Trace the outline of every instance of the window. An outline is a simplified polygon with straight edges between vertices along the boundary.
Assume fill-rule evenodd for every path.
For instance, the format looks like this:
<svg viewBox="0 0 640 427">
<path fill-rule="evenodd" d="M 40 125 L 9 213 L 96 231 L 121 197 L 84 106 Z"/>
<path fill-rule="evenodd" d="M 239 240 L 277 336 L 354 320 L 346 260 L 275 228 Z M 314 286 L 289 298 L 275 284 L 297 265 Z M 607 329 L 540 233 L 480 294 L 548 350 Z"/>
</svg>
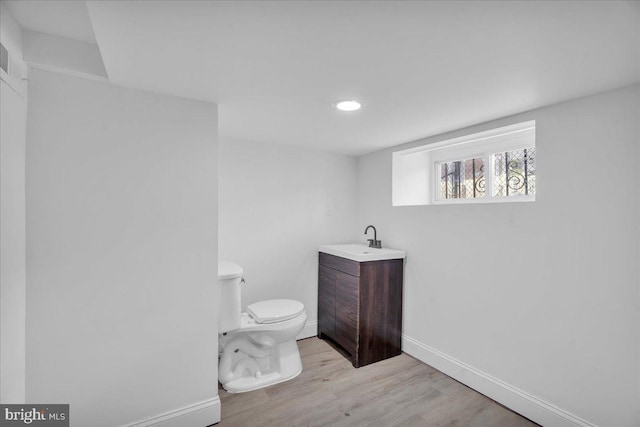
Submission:
<svg viewBox="0 0 640 427">
<path fill-rule="evenodd" d="M 393 206 L 458 203 L 482 203 L 524 201 L 534 201 L 536 189 L 536 169 L 535 122 L 531 121 L 463 137 L 400 151 L 393 153 Z"/>
<path fill-rule="evenodd" d="M 438 200 L 474 198 L 483 197 L 485 193 L 484 158 L 474 158 L 470 159 L 439 163 L 439 187 Z"/>
<path fill-rule="evenodd" d="M 493 166 L 493 196 L 497 197 L 519 195 L 530 195 L 535 196 L 535 146 L 501 153 L 497 153 L 492 156 Z"/>
</svg>

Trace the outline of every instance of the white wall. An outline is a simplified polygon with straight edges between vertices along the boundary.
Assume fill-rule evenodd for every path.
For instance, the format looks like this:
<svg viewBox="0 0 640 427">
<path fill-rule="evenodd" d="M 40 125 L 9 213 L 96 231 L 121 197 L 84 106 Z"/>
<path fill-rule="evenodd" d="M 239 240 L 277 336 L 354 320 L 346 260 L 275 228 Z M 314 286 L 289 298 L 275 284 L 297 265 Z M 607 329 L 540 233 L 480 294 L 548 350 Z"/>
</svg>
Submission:
<svg viewBox="0 0 640 427">
<path fill-rule="evenodd" d="M 407 250 L 404 308 L 404 348 L 466 383 L 478 386 L 500 400 L 503 394 L 529 417 L 548 425 L 556 425 L 575 414 L 577 423 L 589 422 L 604 427 L 640 425 L 639 405 L 639 311 L 638 232 L 640 219 L 638 182 L 640 87 L 634 86 L 545 108 L 367 155 L 359 158 L 359 227 L 373 222 L 386 246 Z M 391 152 L 396 150 L 533 119 L 537 120 L 537 200 L 533 203 L 520 203 L 391 207 Z M 545 410 L 555 411 L 550 405 L 557 407 L 558 414 L 544 415 Z"/>
<path fill-rule="evenodd" d="M 0 70 L 0 275 L 0 403 L 25 403 L 25 141 L 26 119 L 26 84 L 19 79 L 15 79 Z M 0 40 L 12 57 L 12 61 L 22 61 L 22 45 L 20 29 L 9 13 L 4 3 L 0 3 Z"/>
<path fill-rule="evenodd" d="M 70 403 L 72 426 L 116 426 L 202 402 L 204 418 L 198 424 L 189 419 L 177 425 L 202 425 L 215 422 L 217 395 L 217 106 L 139 91 L 34 69 L 31 73 L 27 137 L 27 401 Z"/>
<path fill-rule="evenodd" d="M 352 242 L 357 239 L 362 239 L 356 226 L 357 182 L 356 158 L 347 156 L 288 146 L 226 139 L 220 142 L 219 195 L 219 247 L 220 259 L 233 261 L 244 267 L 243 307 L 256 301 L 278 298 L 292 298 L 303 302 L 307 311 L 309 327 L 302 333 L 316 335 L 317 309 L 317 245 Z"/>
</svg>

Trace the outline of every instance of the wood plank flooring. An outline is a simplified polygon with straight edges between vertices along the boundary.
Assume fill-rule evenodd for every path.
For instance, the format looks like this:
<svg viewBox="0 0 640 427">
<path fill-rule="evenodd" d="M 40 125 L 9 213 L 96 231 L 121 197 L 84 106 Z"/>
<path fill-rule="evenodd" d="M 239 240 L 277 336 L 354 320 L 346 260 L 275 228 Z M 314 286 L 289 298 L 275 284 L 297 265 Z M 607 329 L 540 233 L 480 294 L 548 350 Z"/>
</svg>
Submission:
<svg viewBox="0 0 640 427">
<path fill-rule="evenodd" d="M 236 394 L 228 393 L 218 386 L 222 407 L 222 421 L 216 426 L 225 427 L 277 426 L 282 427 L 313 426 L 416 426 L 521 427 L 537 425 L 427 365 L 405 354 L 357 369 L 329 344 L 315 337 L 298 341 L 303 363 L 303 373 L 293 380 L 251 392 Z"/>
</svg>

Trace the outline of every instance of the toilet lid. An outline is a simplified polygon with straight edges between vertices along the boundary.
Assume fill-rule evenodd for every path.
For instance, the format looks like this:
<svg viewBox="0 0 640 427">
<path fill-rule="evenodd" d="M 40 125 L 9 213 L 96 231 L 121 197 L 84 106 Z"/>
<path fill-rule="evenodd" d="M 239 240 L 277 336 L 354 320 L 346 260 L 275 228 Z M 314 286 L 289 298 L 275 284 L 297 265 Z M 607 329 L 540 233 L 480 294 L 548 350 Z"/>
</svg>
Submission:
<svg viewBox="0 0 640 427">
<path fill-rule="evenodd" d="M 243 269 L 239 265 L 232 262 L 224 261 L 220 261 L 218 264 L 218 280 L 231 279 L 241 277 L 243 273 Z"/>
<path fill-rule="evenodd" d="M 298 301 L 287 299 L 276 299 L 258 302 L 247 306 L 247 311 L 252 318 L 258 323 L 272 323 L 284 321 L 299 316 L 304 310 L 304 305 Z"/>
</svg>

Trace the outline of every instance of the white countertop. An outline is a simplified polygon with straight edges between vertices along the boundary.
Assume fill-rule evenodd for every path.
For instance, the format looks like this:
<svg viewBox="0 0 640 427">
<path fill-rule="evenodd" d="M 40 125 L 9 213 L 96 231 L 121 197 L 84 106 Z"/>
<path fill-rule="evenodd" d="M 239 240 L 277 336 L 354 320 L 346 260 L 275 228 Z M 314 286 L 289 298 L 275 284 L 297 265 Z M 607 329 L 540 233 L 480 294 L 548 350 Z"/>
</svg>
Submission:
<svg viewBox="0 0 640 427">
<path fill-rule="evenodd" d="M 383 260 L 394 259 L 404 259 L 406 255 L 404 251 L 386 248 L 373 248 L 363 244 L 341 244 L 339 245 L 323 245 L 318 247 L 319 252 L 325 253 L 359 262 L 363 262 Z"/>
</svg>

